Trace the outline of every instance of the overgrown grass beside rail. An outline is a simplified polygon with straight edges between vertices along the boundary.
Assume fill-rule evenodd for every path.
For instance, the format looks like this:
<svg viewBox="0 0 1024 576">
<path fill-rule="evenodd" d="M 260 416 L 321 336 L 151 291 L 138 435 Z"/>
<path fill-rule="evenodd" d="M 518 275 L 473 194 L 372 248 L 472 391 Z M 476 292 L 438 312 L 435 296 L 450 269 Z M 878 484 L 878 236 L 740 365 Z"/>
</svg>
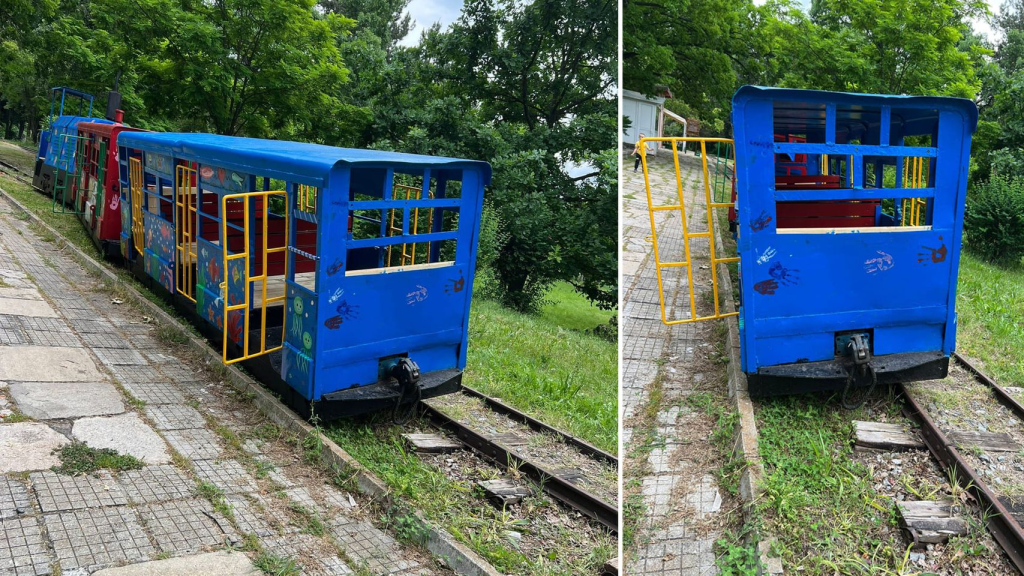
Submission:
<svg viewBox="0 0 1024 576">
<path fill-rule="evenodd" d="M 989 263 L 965 251 L 961 260 L 957 301 L 958 320 L 957 349 L 960 353 L 978 360 L 983 370 L 1003 386 L 1024 386 L 1024 266 L 1002 266 Z"/>
</svg>

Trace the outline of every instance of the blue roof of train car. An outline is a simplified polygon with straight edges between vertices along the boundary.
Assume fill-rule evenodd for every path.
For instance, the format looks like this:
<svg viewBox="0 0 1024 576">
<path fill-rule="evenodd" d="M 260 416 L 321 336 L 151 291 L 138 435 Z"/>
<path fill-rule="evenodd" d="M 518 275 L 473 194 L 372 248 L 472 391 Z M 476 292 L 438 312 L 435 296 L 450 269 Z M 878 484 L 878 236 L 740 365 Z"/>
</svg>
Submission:
<svg viewBox="0 0 1024 576">
<path fill-rule="evenodd" d="M 966 118 L 972 132 L 976 129 L 978 118 L 977 106 L 969 99 L 945 97 L 890 95 L 834 92 L 800 89 L 777 88 L 746 85 L 740 88 L 733 97 L 734 109 L 748 100 L 757 99 L 791 102 L 795 105 L 776 109 L 776 118 L 786 118 L 786 126 L 791 134 L 809 131 L 824 130 L 825 112 L 823 108 L 799 105 L 806 103 L 834 102 L 844 106 L 837 114 L 837 123 L 857 123 L 876 128 L 880 120 L 878 108 L 884 104 L 899 109 L 898 113 L 907 127 L 920 123 L 932 126 L 937 119 L 933 111 L 940 110 L 958 112 Z M 921 134 L 926 132 L 908 127 L 907 134 Z"/>
<path fill-rule="evenodd" d="M 77 136 L 77 125 L 82 122 L 92 122 L 106 124 L 114 124 L 108 119 L 68 115 L 62 115 L 53 120 L 49 129 L 50 134 L 61 135 L 69 134 Z M 49 151 L 60 144 L 51 138 L 45 156 L 44 162 L 48 165 L 52 166 L 56 166 L 57 159 L 52 157 Z M 74 142 L 69 147 L 64 150 L 64 154 L 65 160 L 69 160 L 73 157 L 75 149 Z M 73 171 L 74 165 L 66 167 Z"/>
<path fill-rule="evenodd" d="M 207 159 L 214 164 L 231 166 L 247 172 L 264 173 L 268 169 L 316 179 L 324 179 L 336 164 L 363 165 L 369 167 L 449 168 L 453 169 L 478 168 L 484 173 L 484 185 L 490 183 L 491 169 L 488 163 L 480 161 L 382 151 L 341 148 L 317 144 L 219 135 L 202 133 L 151 133 L 136 132 L 120 134 L 118 145 L 140 148 L 166 154 Z"/>
</svg>

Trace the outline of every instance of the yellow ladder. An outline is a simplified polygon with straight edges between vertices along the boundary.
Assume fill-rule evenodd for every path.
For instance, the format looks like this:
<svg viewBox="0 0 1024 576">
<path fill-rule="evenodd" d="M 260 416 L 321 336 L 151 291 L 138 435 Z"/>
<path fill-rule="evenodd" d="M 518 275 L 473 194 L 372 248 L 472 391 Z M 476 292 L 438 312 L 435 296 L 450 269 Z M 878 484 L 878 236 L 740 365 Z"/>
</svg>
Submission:
<svg viewBox="0 0 1024 576">
<path fill-rule="evenodd" d="M 177 165 L 175 176 L 176 185 L 177 229 L 177 264 L 178 274 L 177 291 L 195 303 L 195 271 L 193 267 L 197 259 L 197 236 L 195 228 L 198 224 L 195 188 L 192 184 L 196 175 L 196 170 L 186 165 Z"/>
<path fill-rule="evenodd" d="M 394 184 L 393 198 L 397 198 L 404 191 L 406 200 L 420 200 L 422 195 L 422 188 L 401 184 Z M 400 266 L 416 263 L 416 243 L 412 243 L 411 253 L 407 251 L 407 244 L 403 243 L 401 249 Z M 389 236 L 401 235 L 402 227 L 394 224 L 396 214 L 399 209 L 391 209 L 388 228 Z M 413 209 L 413 222 L 411 223 L 409 235 L 418 235 L 419 207 Z M 392 266 L 391 261 L 391 252 L 394 245 L 388 245 L 387 250 L 386 261 L 388 267 Z M 428 219 L 432 223 L 433 213 L 432 207 L 429 211 Z M 433 199 L 433 193 L 428 193 L 429 198 Z M 429 252 L 429 242 L 427 248 Z"/>
<path fill-rule="evenodd" d="M 143 255 L 144 245 L 144 231 L 143 212 L 142 208 L 143 204 L 144 175 L 140 158 L 130 158 L 130 177 L 132 220 L 131 226 L 133 241 L 135 248 L 139 255 Z"/>
<path fill-rule="evenodd" d="M 280 196 L 287 206 L 287 191 L 256 191 L 244 193 L 224 195 L 221 199 L 221 241 L 225 281 L 222 285 L 223 303 L 223 343 L 222 356 L 225 364 L 232 364 L 283 349 L 285 318 L 282 318 L 282 335 L 281 344 L 273 348 L 266 348 L 266 310 L 272 304 L 279 302 L 285 304 L 287 291 L 283 291 L 281 295 L 267 298 L 268 262 L 269 254 L 280 253 L 285 254 L 284 275 L 287 279 L 288 258 L 286 253 L 290 235 L 290 221 L 289 210 L 285 210 L 285 242 L 283 246 L 275 248 L 268 248 L 268 227 L 270 212 L 269 200 L 271 196 Z M 262 199 L 263 217 L 257 224 L 262 226 L 262 274 L 251 277 L 252 261 L 250 256 L 251 232 L 249 227 L 253 200 L 258 198 Z M 228 202 L 234 200 L 241 201 L 243 206 L 243 248 L 239 253 L 231 254 L 228 245 Z M 262 305 L 260 339 L 259 351 L 250 353 L 250 315 L 251 311 L 250 286 L 257 282 L 261 283 Z M 239 358 L 228 359 L 228 353 L 230 312 L 241 311 L 244 317 L 242 339 L 242 354 Z M 244 260 L 243 302 L 235 305 L 229 304 L 229 261 Z"/>
<path fill-rule="evenodd" d="M 662 320 L 666 325 L 673 325 L 736 316 L 738 312 L 721 312 L 718 295 L 718 265 L 740 261 L 739 257 L 718 258 L 716 251 L 716 239 L 714 224 L 716 220 L 715 209 L 732 207 L 732 202 L 713 202 L 707 154 L 707 143 L 733 143 L 732 139 L 691 137 L 677 138 L 642 138 L 638 144 L 644 151 L 649 143 L 670 142 L 675 170 L 675 184 L 678 200 L 670 205 L 655 205 L 651 192 L 647 155 L 641 154 L 645 187 L 647 196 L 658 285 Z M 703 179 L 703 203 L 707 208 L 708 231 L 691 233 L 688 228 L 682 176 L 680 167 L 678 143 L 699 142 Z M 689 242 L 695 238 L 707 238 L 709 243 L 709 257 L 714 299 L 714 314 L 698 317 L 693 279 L 693 261 Z M 680 211 L 684 250 L 684 260 L 662 262 L 659 247 L 655 213 L 661 211 Z M 685 319 L 669 320 L 667 316 L 662 271 L 666 268 L 686 268 L 690 310 L 690 317 Z"/>
</svg>

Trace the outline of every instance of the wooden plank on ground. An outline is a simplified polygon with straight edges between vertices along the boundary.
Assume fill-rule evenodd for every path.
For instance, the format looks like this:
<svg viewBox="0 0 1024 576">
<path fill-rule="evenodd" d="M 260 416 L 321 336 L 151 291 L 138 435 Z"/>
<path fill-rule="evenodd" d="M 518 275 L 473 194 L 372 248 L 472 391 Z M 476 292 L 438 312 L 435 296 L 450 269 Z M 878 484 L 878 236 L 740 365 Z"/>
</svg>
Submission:
<svg viewBox="0 0 1024 576">
<path fill-rule="evenodd" d="M 951 441 L 958 445 L 974 447 L 989 452 L 1017 452 L 1021 450 L 1020 445 L 1007 433 L 994 433 L 970 431 L 958 431 L 954 430 L 949 433 Z"/>
<path fill-rule="evenodd" d="M 515 504 L 521 502 L 523 498 L 532 495 L 532 491 L 529 487 L 517 484 L 505 479 L 498 479 L 477 482 L 477 485 L 483 489 L 488 499 L 497 506 L 501 506 Z"/>
<path fill-rule="evenodd" d="M 436 434 L 411 434 L 401 434 L 405 440 L 416 452 L 425 453 L 447 453 L 463 449 L 463 444 L 455 440 Z"/>
<path fill-rule="evenodd" d="M 907 425 L 875 422 L 853 421 L 854 429 L 855 445 L 859 447 L 894 451 L 905 451 L 925 448 L 924 444 L 912 430 Z"/>
<path fill-rule="evenodd" d="M 953 536 L 965 535 L 968 531 L 968 524 L 954 506 L 951 500 L 941 501 L 914 501 L 896 502 L 900 525 L 909 542 L 915 548 L 924 547 L 928 544 L 943 543 Z"/>
</svg>

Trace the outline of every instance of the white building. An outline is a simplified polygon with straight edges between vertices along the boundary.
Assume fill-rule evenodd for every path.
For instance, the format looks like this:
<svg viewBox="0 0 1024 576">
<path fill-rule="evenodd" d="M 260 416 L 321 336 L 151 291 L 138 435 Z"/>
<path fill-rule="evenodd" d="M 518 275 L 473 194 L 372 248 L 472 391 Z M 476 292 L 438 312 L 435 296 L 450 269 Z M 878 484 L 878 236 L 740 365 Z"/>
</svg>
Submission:
<svg viewBox="0 0 1024 576">
<path fill-rule="evenodd" d="M 659 97 L 649 98 L 640 93 L 628 90 L 622 90 L 622 112 L 624 117 L 629 119 L 630 123 L 623 137 L 623 144 L 634 145 L 639 139 L 639 135 L 643 134 L 648 137 L 657 137 L 661 135 L 665 97 Z"/>
</svg>

